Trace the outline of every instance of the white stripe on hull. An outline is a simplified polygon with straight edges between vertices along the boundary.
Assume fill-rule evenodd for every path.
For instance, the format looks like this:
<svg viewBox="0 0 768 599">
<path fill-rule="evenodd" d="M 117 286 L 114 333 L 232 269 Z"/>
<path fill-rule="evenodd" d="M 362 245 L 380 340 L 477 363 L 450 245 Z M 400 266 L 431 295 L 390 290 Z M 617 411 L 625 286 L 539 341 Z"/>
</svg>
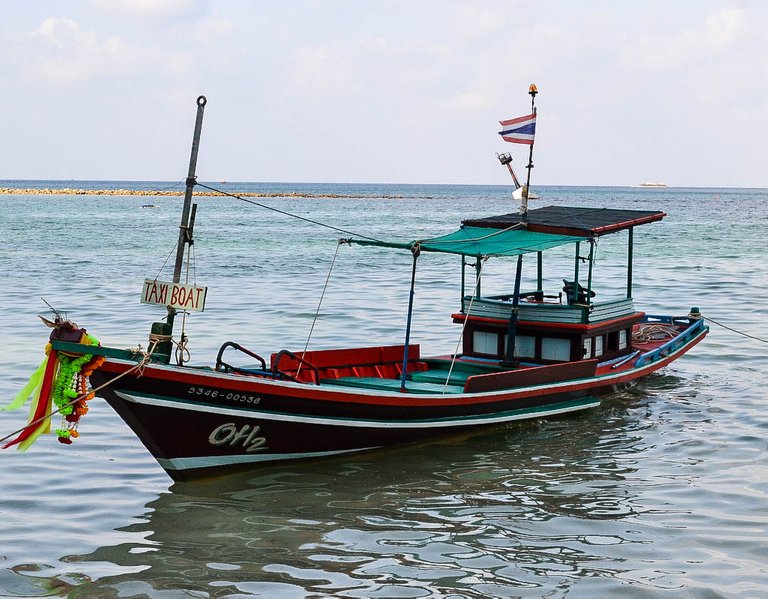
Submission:
<svg viewBox="0 0 768 599">
<path fill-rule="evenodd" d="M 196 457 L 166 458 L 156 458 L 158 462 L 165 470 L 180 471 L 193 469 L 212 468 L 225 466 L 299 459 L 327 457 L 344 454 L 377 449 L 378 445 L 373 447 L 359 448 L 320 452 L 249 455 L 202 456 Z"/>
<path fill-rule="evenodd" d="M 268 420 L 353 428 L 416 429 L 427 429 L 502 423 L 518 420 L 536 418 L 573 412 L 598 406 L 601 402 L 595 398 L 586 398 L 555 404 L 551 407 L 546 406 L 525 408 L 496 414 L 471 416 L 433 420 L 397 421 L 357 419 L 353 418 L 337 418 L 279 413 L 249 409 L 237 409 L 208 405 L 194 404 L 173 400 L 133 394 L 115 390 L 116 395 L 125 400 L 134 403 L 170 409 L 182 410 L 260 420 Z"/>
</svg>

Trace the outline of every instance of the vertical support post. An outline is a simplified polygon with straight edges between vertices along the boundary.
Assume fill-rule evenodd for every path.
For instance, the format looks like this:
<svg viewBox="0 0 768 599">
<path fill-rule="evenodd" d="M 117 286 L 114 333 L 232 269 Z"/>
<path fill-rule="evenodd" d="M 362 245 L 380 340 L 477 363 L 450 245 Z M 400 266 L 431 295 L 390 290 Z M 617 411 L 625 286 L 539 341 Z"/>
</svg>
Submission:
<svg viewBox="0 0 768 599">
<path fill-rule="evenodd" d="M 459 312 L 464 313 L 464 298 L 466 294 L 465 290 L 466 278 L 465 269 L 466 271 L 466 258 L 462 253 L 461 260 L 461 293 L 460 304 L 461 308 Z"/>
<path fill-rule="evenodd" d="M 628 247 L 627 270 L 627 285 L 626 298 L 632 298 L 633 272 L 633 232 L 634 228 L 630 227 L 628 230 Z"/>
<path fill-rule="evenodd" d="M 572 294 L 571 303 L 575 304 L 578 300 L 579 272 L 580 250 L 580 242 L 576 242 L 575 251 L 574 281 L 573 289 Z"/>
<path fill-rule="evenodd" d="M 409 357 L 409 350 L 413 308 L 415 289 L 415 283 L 417 259 L 420 254 L 420 248 L 417 242 L 411 249 L 413 255 L 412 274 L 411 279 L 409 299 L 406 327 L 403 363 L 401 377 L 401 383 L 400 392 L 406 392 L 406 385 L 407 369 Z"/>
<path fill-rule="evenodd" d="M 519 253 L 517 261 L 514 290 L 510 317 L 508 325 L 507 344 L 504 360 L 502 363 L 505 366 L 511 366 L 515 365 L 514 354 L 518 317 L 520 288 L 521 284 L 522 266 L 523 255 Z"/>
<path fill-rule="evenodd" d="M 586 301 L 587 305 L 592 303 L 591 297 L 593 269 L 594 255 L 595 241 L 593 237 L 590 237 L 589 240 L 590 248 L 589 252 L 588 277 L 587 286 Z"/>
<path fill-rule="evenodd" d="M 475 260 L 476 282 L 475 297 L 477 298 L 481 297 L 481 279 L 482 263 L 482 259 L 479 255 Z"/>
<path fill-rule="evenodd" d="M 538 251 L 537 254 L 537 290 L 543 290 L 543 251 Z"/>
<path fill-rule="evenodd" d="M 174 283 L 180 282 L 186 246 L 191 243 L 191 238 L 189 222 L 189 218 L 194 187 L 196 183 L 196 168 L 204 111 L 207 99 L 202 95 L 197 98 L 197 111 L 193 139 L 186 185 L 185 196 L 179 228 L 179 235 L 173 278 Z M 174 308 L 168 307 L 167 321 L 171 333 L 176 312 Z"/>
</svg>

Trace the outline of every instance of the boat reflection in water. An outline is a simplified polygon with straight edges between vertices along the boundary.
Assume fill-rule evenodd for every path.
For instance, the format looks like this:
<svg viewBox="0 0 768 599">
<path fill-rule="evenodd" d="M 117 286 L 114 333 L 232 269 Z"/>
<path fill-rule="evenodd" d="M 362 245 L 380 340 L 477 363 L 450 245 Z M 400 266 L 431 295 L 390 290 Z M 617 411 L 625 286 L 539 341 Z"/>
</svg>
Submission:
<svg viewBox="0 0 768 599">
<path fill-rule="evenodd" d="M 240 593 L 269 596 L 337 595 L 363 597 L 419 592 L 438 594 L 462 593 L 502 596 L 540 589 L 555 577 L 563 590 L 576 583 L 582 591 L 592 575 L 614 580 L 617 585 L 644 575 L 637 564 L 652 571 L 654 565 L 644 558 L 646 538 L 627 523 L 644 511 L 643 494 L 649 484 L 636 469 L 638 454 L 647 450 L 641 439 L 647 434 L 646 413 L 654 391 L 643 390 L 644 385 L 623 396 L 615 411 L 604 410 L 583 415 L 579 428 L 568 418 L 508 425 L 500 429 L 382 452 L 307 463 L 286 464 L 254 473 L 241 473 L 193 483 L 178 483 L 146 506 L 148 511 L 138 522 L 123 529 L 136 536 L 136 542 L 101 548 L 76 561 L 112 563 L 138 574 L 102 578 L 97 584 L 102 593 L 110 589 L 152 595 L 158 592 Z M 656 377 L 663 388 L 678 384 L 669 377 Z"/>
</svg>

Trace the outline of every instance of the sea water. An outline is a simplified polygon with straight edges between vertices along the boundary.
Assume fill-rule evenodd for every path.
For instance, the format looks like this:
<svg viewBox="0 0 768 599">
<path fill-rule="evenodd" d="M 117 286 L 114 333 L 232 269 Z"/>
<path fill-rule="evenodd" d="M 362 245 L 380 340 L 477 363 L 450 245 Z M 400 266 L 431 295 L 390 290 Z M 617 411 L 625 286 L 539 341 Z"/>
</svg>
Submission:
<svg viewBox="0 0 768 599">
<path fill-rule="evenodd" d="M 599 408 L 567 417 L 524 422 L 418 445 L 304 464 L 295 463 L 192 483 L 174 484 L 104 401 L 94 400 L 71 447 L 44 435 L 28 452 L 0 451 L 0 596 L 141 597 L 614 597 L 761 597 L 768 586 L 768 411 L 766 405 L 768 354 L 766 243 L 768 190 L 654 189 L 547 187 L 534 207 L 553 204 L 666 211 L 665 221 L 636 229 L 634 291 L 637 308 L 649 313 L 684 315 L 695 305 L 710 319 L 711 335 L 680 360 L 628 390 L 605 397 Z M 210 364 L 223 341 L 234 340 L 262 354 L 278 351 L 403 342 L 412 257 L 409 252 L 337 244 L 352 235 L 404 242 L 450 232 L 462 219 L 516 211 L 507 188 L 487 186 L 215 184 L 228 190 L 303 195 L 278 198 L 197 198 L 194 257 L 184 275 L 209 289 L 205 312 L 191 314 L 184 323 L 193 364 Z M 182 199 L 168 196 L 54 195 L 0 195 L 0 403 L 7 405 L 42 359 L 48 332 L 36 315 L 51 316 L 42 298 L 109 346 L 145 348 L 151 323 L 164 317 L 164 309 L 139 303 L 144 278 L 170 278 Z M 460 308 L 460 266 L 456 257 L 424 254 L 419 258 L 412 339 L 427 353 L 455 351 L 461 329 L 449 317 Z M 626 232 L 599 239 L 594 286 L 599 298 L 621 296 L 625 286 Z M 172 183 L 98 182 L 0 182 L 0 186 L 108 189 L 180 189 Z M 555 250 L 545 256 L 546 292 L 555 294 L 574 270 L 570 250 Z M 514 261 L 492 259 L 484 266 L 483 289 L 490 293 L 511 290 Z M 0 437 L 24 425 L 25 412 L 0 412 Z M 535 260 L 527 260 L 524 277 L 535 280 Z M 302 216 L 300 220 L 255 204 Z"/>
</svg>

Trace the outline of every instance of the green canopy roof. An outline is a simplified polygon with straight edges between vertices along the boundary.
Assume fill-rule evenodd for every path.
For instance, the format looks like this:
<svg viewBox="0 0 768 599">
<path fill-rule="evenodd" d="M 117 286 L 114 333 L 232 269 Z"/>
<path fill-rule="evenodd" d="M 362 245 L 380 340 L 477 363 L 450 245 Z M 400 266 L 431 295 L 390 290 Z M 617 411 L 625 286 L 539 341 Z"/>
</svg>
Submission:
<svg viewBox="0 0 768 599">
<path fill-rule="evenodd" d="M 493 229 L 469 226 L 463 226 L 455 232 L 434 238 L 403 243 L 376 241 L 360 239 L 348 239 L 350 243 L 373 246 L 391 247 L 411 250 L 418 244 L 421 251 L 440 252 L 472 256 L 511 256 L 540 251 L 567 244 L 583 241 L 582 237 L 533 232 L 522 229 Z"/>
</svg>

